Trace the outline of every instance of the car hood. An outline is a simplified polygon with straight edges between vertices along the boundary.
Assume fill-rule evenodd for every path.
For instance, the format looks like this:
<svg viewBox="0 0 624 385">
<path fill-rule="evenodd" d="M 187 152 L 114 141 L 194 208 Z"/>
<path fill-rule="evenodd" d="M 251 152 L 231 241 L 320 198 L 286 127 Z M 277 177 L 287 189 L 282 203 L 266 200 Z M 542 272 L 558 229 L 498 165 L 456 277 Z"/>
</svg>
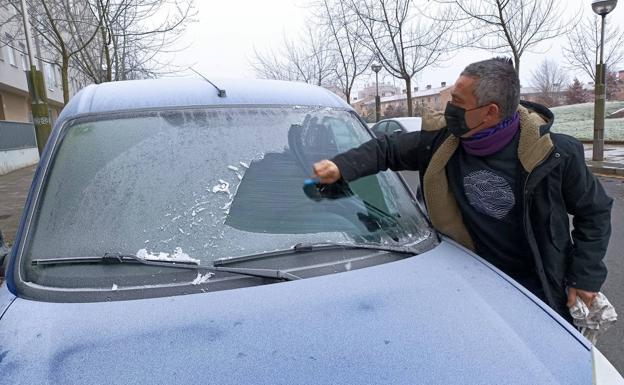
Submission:
<svg viewBox="0 0 624 385">
<path fill-rule="evenodd" d="M 251 383 L 256 384 L 350 384 L 451 383 L 562 384 L 591 383 L 591 355 L 583 339 L 571 329 L 561 325 L 557 316 L 537 305 L 532 297 L 509 283 L 489 266 L 451 243 L 444 242 L 425 254 L 395 262 L 358 270 L 291 282 L 201 294 L 141 300 L 95 303 L 50 303 L 15 299 L 0 321 L 0 384 L 186 384 L 198 382 L 229 384 Z"/>
</svg>

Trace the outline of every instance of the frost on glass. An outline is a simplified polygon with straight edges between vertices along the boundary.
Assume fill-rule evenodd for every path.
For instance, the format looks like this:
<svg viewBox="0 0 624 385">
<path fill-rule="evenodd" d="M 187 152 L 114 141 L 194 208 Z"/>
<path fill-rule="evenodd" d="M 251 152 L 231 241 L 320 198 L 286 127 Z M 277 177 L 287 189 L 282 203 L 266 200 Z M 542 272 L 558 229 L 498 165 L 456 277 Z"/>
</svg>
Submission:
<svg viewBox="0 0 624 385">
<path fill-rule="evenodd" d="M 140 254 L 153 259 L 182 257 L 208 263 L 214 259 L 288 248 L 299 242 L 356 242 L 404 243 L 424 235 L 428 230 L 396 176 L 388 173 L 364 178 L 351 184 L 355 196 L 318 202 L 307 198 L 302 189 L 303 180 L 310 176 L 313 163 L 358 145 L 371 138 L 349 112 L 324 108 L 265 108 L 220 108 L 200 110 L 167 111 L 140 115 L 119 115 L 113 118 L 77 122 L 68 128 L 54 160 L 35 219 L 28 258 L 43 258 L 102 255 L 107 252 Z M 378 219 L 374 210 L 391 214 L 392 219 Z M 197 280 L 203 282 L 210 277 L 198 276 Z M 385 231 L 384 226 L 393 226 L 393 231 Z"/>
</svg>

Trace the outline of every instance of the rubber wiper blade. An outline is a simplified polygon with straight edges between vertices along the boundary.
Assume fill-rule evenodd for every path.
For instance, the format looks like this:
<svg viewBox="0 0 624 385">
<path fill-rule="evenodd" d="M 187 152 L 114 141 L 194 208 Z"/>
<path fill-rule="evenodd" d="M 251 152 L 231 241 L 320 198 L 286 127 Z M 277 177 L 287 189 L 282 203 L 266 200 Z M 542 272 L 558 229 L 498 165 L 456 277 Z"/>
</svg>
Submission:
<svg viewBox="0 0 624 385">
<path fill-rule="evenodd" d="M 44 265 L 80 264 L 121 264 L 125 263 L 134 264 L 140 264 L 154 266 L 176 268 L 195 269 L 203 269 L 208 268 L 200 265 L 197 261 L 191 260 L 154 260 L 142 258 L 132 254 L 110 253 L 106 253 L 102 256 L 69 257 L 61 258 L 56 258 L 36 259 L 31 261 L 31 265 L 35 266 Z"/>
<path fill-rule="evenodd" d="M 59 258 L 36 259 L 31 262 L 32 266 L 47 265 L 76 264 L 121 264 L 125 263 L 134 264 L 140 264 L 152 266 L 198 270 L 206 270 L 216 272 L 224 272 L 234 274 L 287 281 L 301 279 L 300 277 L 279 269 L 241 268 L 236 268 L 201 265 L 197 260 L 153 260 L 142 258 L 131 254 L 107 253 L 102 256 L 96 256 Z"/>
<path fill-rule="evenodd" d="M 397 246 L 360 243 L 318 242 L 320 243 L 297 243 L 292 248 L 258 253 L 235 257 L 231 257 L 218 259 L 213 262 L 213 266 L 224 266 L 237 263 L 260 259 L 292 254 L 294 253 L 324 250 L 347 249 L 366 249 L 413 255 L 418 254 L 421 252 L 412 246 Z"/>
<path fill-rule="evenodd" d="M 386 245 L 363 243 L 350 243 L 328 242 L 320 242 L 318 243 L 299 243 L 294 246 L 295 251 L 311 251 L 327 249 L 365 249 L 398 253 L 414 255 L 420 253 L 412 247 Z"/>
<path fill-rule="evenodd" d="M 212 271 L 217 271 L 237 274 L 258 277 L 263 278 L 267 278 L 279 280 L 284 280 L 289 281 L 302 279 L 295 275 L 285 271 L 277 269 L 251 268 L 242 268 L 226 267 L 216 266 L 211 268 Z"/>
</svg>

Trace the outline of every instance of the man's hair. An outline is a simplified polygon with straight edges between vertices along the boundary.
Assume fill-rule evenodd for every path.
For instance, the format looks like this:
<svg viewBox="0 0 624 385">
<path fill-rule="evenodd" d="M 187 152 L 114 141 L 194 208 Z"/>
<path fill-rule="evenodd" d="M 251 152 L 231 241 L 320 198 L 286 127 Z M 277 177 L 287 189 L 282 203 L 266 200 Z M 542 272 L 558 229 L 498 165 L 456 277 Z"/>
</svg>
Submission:
<svg viewBox="0 0 624 385">
<path fill-rule="evenodd" d="M 495 103 L 499 106 L 501 118 L 504 119 L 513 115 L 516 111 L 519 103 L 520 95 L 520 84 L 518 75 L 510 58 L 496 57 L 494 58 L 470 64 L 462 71 L 461 76 L 467 76 L 476 78 L 475 88 L 474 92 L 479 106 L 489 103 Z"/>
</svg>

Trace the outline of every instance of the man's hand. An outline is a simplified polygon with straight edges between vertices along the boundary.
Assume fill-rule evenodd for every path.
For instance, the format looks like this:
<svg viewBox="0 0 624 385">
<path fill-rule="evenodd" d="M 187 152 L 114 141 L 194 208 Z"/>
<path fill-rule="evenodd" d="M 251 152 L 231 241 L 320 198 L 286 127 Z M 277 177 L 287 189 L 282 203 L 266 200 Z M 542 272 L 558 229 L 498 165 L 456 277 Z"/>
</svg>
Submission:
<svg viewBox="0 0 624 385">
<path fill-rule="evenodd" d="M 314 176 L 319 178 L 321 184 L 330 184 L 338 181 L 341 177 L 340 171 L 335 163 L 329 160 L 323 160 L 314 164 L 313 167 Z"/>
<path fill-rule="evenodd" d="M 591 292 L 578 289 L 570 287 L 568 290 L 568 294 L 567 307 L 572 307 L 575 303 L 576 297 L 579 296 L 588 307 L 589 307 L 594 299 L 598 294 L 595 292 Z"/>
</svg>

